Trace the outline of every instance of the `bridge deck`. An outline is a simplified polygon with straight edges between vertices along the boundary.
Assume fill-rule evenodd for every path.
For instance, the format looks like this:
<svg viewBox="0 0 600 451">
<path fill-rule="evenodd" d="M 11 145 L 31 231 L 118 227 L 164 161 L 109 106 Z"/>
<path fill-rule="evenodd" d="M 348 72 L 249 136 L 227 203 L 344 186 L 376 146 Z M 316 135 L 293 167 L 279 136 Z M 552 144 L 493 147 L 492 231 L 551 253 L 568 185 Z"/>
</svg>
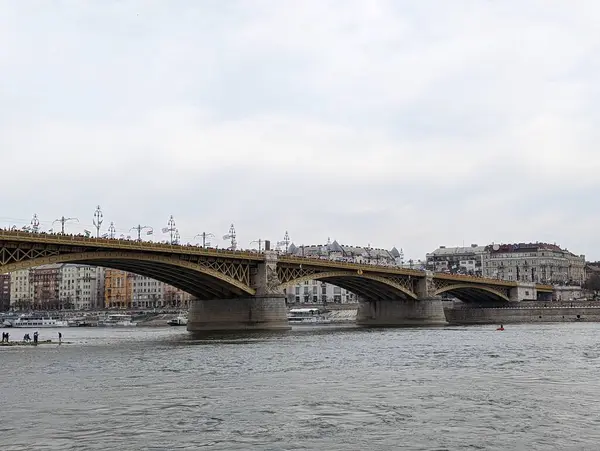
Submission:
<svg viewBox="0 0 600 451">
<path fill-rule="evenodd" d="M 161 254 L 165 253 L 203 257 L 260 262 L 265 260 L 265 254 L 251 251 L 235 251 L 213 248 L 204 248 L 194 245 L 169 244 L 152 242 L 107 238 L 95 238 L 78 235 L 67 235 L 5 230 L 0 230 L 0 242 L 37 245 L 50 245 L 76 247 L 84 247 L 90 250 L 104 251 L 109 250 L 136 251 Z M 356 271 L 359 275 L 367 272 L 403 276 L 418 279 L 428 276 L 426 271 L 388 266 L 338 261 L 316 258 L 291 256 L 285 255 L 278 255 L 277 262 L 285 265 L 304 266 Z M 476 285 L 483 285 L 509 288 L 517 286 L 519 282 L 463 275 L 443 273 L 433 273 L 433 278 L 439 280 L 461 282 Z M 551 285 L 536 284 L 536 288 L 539 292 L 550 293 L 553 289 Z"/>
<path fill-rule="evenodd" d="M 27 232 L 0 230 L 0 241 L 10 241 L 27 242 L 35 244 L 51 244 L 73 246 L 95 247 L 99 249 L 112 249 L 153 252 L 163 252 L 183 254 L 207 256 L 230 257 L 234 259 L 239 259 L 259 261 L 264 260 L 264 255 L 257 252 L 241 251 L 232 251 L 223 249 L 211 248 L 204 248 L 193 245 L 168 244 L 143 241 L 141 242 L 130 240 L 99 238 L 94 238 L 76 235 L 59 235 L 40 233 L 35 234 Z"/>
</svg>

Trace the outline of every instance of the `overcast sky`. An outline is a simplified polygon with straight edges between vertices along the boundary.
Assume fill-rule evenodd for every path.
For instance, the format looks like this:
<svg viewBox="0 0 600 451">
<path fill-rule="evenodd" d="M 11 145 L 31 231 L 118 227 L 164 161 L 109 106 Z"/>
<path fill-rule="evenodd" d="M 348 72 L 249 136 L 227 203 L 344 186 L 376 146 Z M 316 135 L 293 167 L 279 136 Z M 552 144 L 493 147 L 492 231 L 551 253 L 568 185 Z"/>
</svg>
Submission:
<svg viewBox="0 0 600 451">
<path fill-rule="evenodd" d="M 103 233 L 111 222 L 125 235 L 133 225 L 151 225 L 158 233 L 172 214 L 185 242 L 204 230 L 219 236 L 212 244 L 227 245 L 221 238 L 234 222 L 241 248 L 258 239 L 281 240 L 286 229 L 296 245 L 323 243 L 330 237 L 344 244 L 403 248 L 407 258 L 420 258 L 439 246 L 538 241 L 554 242 L 592 260 L 600 259 L 600 105 L 600 4 L 597 0 L 309 1 L 42 1 L 0 0 L 0 226 L 27 224 L 36 212 L 47 229 L 59 216 L 78 217 L 81 224 L 67 225 L 68 232 L 91 228 L 94 209 L 100 204 L 104 214 Z"/>
</svg>

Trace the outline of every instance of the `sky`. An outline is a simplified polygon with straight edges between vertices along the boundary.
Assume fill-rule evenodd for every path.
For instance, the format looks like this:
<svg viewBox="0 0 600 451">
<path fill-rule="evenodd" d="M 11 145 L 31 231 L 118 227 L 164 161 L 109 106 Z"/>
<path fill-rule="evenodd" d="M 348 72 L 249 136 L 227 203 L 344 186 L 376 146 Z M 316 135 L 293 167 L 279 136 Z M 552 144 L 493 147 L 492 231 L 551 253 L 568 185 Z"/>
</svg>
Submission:
<svg viewBox="0 0 600 451">
<path fill-rule="evenodd" d="M 420 259 L 439 246 L 543 241 L 558 244 L 591 260 L 599 260 L 600 125 L 600 2 L 593 0 L 417 0 L 339 0 L 69 1 L 1 0 L 0 6 L 0 227 L 27 225 L 35 213 L 46 230 L 61 216 L 77 218 L 66 225 L 67 233 L 91 229 L 97 204 L 103 211 L 102 234 L 113 221 L 118 234 L 133 235 L 132 226 L 153 226 L 155 241 L 167 238 L 160 232 L 172 215 L 184 243 L 203 232 L 214 234 L 211 245 L 228 246 L 222 238 L 234 223 L 239 248 L 256 247 L 256 240 L 282 241 L 285 231 L 296 245 L 325 243 L 329 238 L 343 244 L 403 249 L 406 258 Z"/>
</svg>

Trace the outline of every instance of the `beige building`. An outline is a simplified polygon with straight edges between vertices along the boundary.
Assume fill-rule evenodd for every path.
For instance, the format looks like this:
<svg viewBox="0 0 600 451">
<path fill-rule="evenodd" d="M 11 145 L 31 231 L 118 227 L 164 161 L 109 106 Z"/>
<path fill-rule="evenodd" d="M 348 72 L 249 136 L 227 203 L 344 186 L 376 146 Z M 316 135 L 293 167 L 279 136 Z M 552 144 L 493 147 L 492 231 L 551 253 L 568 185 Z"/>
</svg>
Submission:
<svg viewBox="0 0 600 451">
<path fill-rule="evenodd" d="M 20 310 L 28 309 L 32 308 L 34 295 L 33 288 L 33 273 L 28 269 L 21 270 L 10 273 L 10 305 L 11 309 Z"/>
<path fill-rule="evenodd" d="M 495 244 L 486 246 L 486 251 L 483 255 L 483 276 L 512 281 L 532 282 L 556 285 L 566 285 L 581 286 L 585 280 L 585 256 L 575 254 L 554 244 L 542 243 L 519 243 L 515 244 Z"/>
</svg>

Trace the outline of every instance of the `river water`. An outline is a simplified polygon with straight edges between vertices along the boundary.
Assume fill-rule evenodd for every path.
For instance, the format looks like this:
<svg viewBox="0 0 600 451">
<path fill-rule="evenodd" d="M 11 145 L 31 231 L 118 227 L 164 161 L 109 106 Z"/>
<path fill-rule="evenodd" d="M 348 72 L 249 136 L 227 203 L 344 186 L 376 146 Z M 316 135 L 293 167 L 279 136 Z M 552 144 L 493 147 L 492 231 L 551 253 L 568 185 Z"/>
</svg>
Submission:
<svg viewBox="0 0 600 451">
<path fill-rule="evenodd" d="M 453 450 L 474 449 L 497 450 L 591 450 L 600 447 L 600 324 L 510 325 L 503 333 L 490 326 L 392 329 L 324 328 L 303 327 L 284 334 L 246 335 L 194 338 L 181 328 L 147 329 L 62 328 L 66 345 L 0 348 L 0 450 L 326 450 Z M 41 330 L 40 339 L 56 338 L 58 330 Z M 26 331 L 11 329 L 11 339 Z"/>
</svg>

